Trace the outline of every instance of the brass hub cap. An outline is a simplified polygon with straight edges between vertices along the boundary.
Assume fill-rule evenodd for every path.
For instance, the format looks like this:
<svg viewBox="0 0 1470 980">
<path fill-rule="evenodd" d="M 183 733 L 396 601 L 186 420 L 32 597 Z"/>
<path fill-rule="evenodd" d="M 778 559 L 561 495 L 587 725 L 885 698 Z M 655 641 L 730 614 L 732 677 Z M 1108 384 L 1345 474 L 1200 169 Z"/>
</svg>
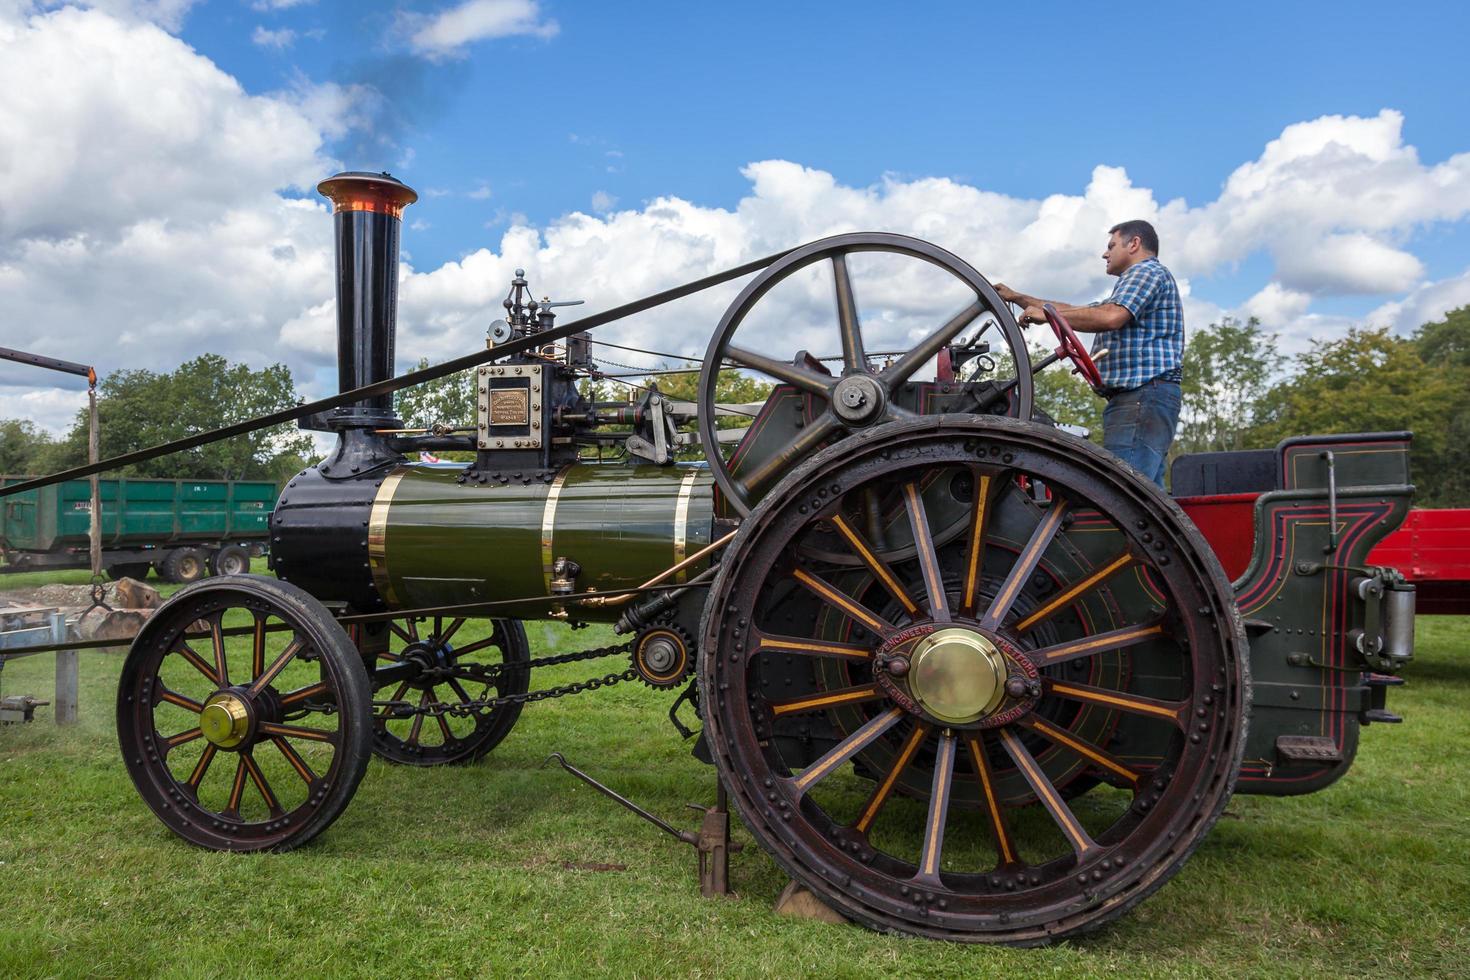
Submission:
<svg viewBox="0 0 1470 980">
<path fill-rule="evenodd" d="M 208 698 L 200 715 L 199 726 L 205 738 L 218 747 L 228 749 L 237 747 L 246 739 L 250 728 L 250 713 L 243 698 L 231 692 L 218 692 Z"/>
<path fill-rule="evenodd" d="M 978 720 L 994 710 L 1004 700 L 1007 669 L 1005 657 L 993 642 L 981 634 L 965 628 L 951 627 L 932 632 L 917 644 L 910 659 L 909 686 L 916 701 L 933 717 L 952 724 L 967 724 Z"/>
</svg>

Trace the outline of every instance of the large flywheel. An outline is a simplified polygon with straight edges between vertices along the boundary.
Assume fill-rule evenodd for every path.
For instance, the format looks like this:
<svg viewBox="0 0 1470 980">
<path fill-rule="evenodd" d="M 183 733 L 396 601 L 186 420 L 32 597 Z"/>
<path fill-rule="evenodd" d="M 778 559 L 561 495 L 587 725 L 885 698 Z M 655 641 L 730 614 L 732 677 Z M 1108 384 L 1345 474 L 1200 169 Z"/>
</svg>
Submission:
<svg viewBox="0 0 1470 980">
<path fill-rule="evenodd" d="M 702 443 L 723 496 L 732 508 L 744 515 L 783 474 L 830 442 L 878 424 L 925 414 L 921 405 L 905 403 L 911 379 L 969 330 L 968 343 L 1001 369 L 989 385 L 985 401 L 968 409 L 1030 419 L 1033 406 L 1033 384 L 1025 339 L 1008 306 L 972 266 L 946 250 L 917 238 L 887 233 L 854 233 L 825 238 L 794 250 L 753 278 L 725 313 L 708 346 L 699 381 L 698 414 Z M 810 416 L 784 445 L 744 469 L 734 466 L 718 452 L 716 388 L 720 371 L 730 365 L 791 387 L 810 403 Z M 841 365 L 834 372 L 802 350 L 778 356 L 748 348 L 739 333 L 763 299 L 784 282 L 821 263 L 830 264 L 833 292 L 830 336 L 819 341 L 841 351 Z M 943 323 L 921 321 L 912 327 L 924 336 L 900 354 L 886 358 L 870 346 L 872 326 L 866 338 L 850 258 L 875 252 L 919 268 L 888 268 L 884 279 L 923 281 L 925 290 L 952 296 L 957 308 Z M 902 296 L 885 305 L 878 317 L 898 318 L 928 297 Z M 914 276 L 914 271 L 939 271 L 926 279 Z"/>
<path fill-rule="evenodd" d="M 700 679 L 709 745 L 742 818 L 784 869 L 840 912 L 873 928 L 970 941 L 1034 943 L 1081 932 L 1113 918 L 1163 884 L 1195 849 L 1230 797 L 1244 744 L 1248 689 L 1245 639 L 1227 581 L 1211 551 L 1173 503 L 1096 447 L 1045 426 L 1005 418 L 950 416 L 900 421 L 856 434 L 814 456 L 772 489 L 751 513 L 722 560 L 702 625 Z"/>
</svg>

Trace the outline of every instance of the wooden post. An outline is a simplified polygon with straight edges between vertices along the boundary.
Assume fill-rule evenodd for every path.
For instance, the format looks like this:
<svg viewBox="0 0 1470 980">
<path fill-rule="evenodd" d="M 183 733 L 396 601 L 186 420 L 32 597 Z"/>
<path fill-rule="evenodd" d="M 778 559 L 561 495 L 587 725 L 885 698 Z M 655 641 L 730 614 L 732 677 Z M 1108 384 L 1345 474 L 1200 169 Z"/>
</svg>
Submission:
<svg viewBox="0 0 1470 980">
<path fill-rule="evenodd" d="M 55 721 L 58 725 L 76 724 L 78 711 L 78 652 L 74 650 L 56 652 L 55 687 L 53 710 Z M 53 612 L 51 620 L 52 642 L 61 643 L 66 642 L 66 628 L 64 615 Z"/>
</svg>

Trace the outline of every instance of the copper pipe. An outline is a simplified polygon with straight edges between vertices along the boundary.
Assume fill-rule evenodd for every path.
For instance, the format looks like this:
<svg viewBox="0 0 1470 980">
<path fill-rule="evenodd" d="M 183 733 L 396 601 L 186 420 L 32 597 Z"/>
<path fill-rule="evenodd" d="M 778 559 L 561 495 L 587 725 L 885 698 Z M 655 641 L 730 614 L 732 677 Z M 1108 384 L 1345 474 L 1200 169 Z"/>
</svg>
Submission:
<svg viewBox="0 0 1470 980">
<path fill-rule="evenodd" d="M 734 537 L 737 531 L 732 531 L 723 537 L 711 543 L 692 555 L 666 569 L 637 588 L 646 589 L 656 585 L 698 562 L 711 553 L 723 547 Z M 581 600 L 579 604 L 601 608 L 625 604 L 637 596 L 636 591 L 621 595 L 609 597 L 597 596 Z"/>
</svg>

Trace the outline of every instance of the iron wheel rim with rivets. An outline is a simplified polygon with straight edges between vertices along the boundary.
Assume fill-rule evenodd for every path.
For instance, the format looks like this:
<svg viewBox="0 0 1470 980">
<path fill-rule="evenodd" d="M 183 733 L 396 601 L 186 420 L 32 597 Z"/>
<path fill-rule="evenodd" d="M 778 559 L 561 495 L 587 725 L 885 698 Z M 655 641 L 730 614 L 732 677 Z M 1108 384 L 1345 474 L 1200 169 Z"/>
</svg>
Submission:
<svg viewBox="0 0 1470 980">
<path fill-rule="evenodd" d="M 1244 747 L 1249 688 L 1245 638 L 1229 584 L 1207 543 L 1174 503 L 1097 447 L 1045 426 L 1003 418 L 960 416 L 892 423 L 852 437 L 818 454 L 789 475 L 756 507 L 724 555 L 702 622 L 699 673 L 707 740 L 738 813 L 783 869 L 839 912 L 872 928 L 961 941 L 1035 944 L 1088 931 L 1114 918 L 1163 885 L 1197 847 L 1230 798 Z M 874 486 L 906 494 L 916 549 L 913 562 L 889 564 L 869 547 L 869 583 L 843 590 L 802 554 L 801 538 L 818 520 L 846 523 L 856 553 L 865 551 L 862 535 L 843 519 L 845 498 Z M 918 485 L 923 476 L 951 468 L 973 474 L 978 487 L 969 534 L 945 550 L 925 544 L 926 510 Z M 973 693 L 941 705 L 890 668 L 944 628 L 966 641 L 946 647 L 940 667 L 958 669 Z M 845 664 L 850 683 L 777 696 L 761 687 L 773 657 Z M 1098 550 L 1088 572 L 1061 584 L 1048 599 L 1017 605 L 1032 572 L 1073 539 Z M 768 630 L 782 605 L 811 594 L 851 626 L 846 633 Z M 1035 522 L 1019 552 L 989 555 L 987 522 L 1017 508 Z M 1038 748 L 1083 762 L 1076 776 L 1110 783 L 1076 801 L 1049 777 Z M 1126 754 L 1073 732 L 1084 715 L 1098 710 L 1138 732 Z M 1116 655 L 1126 649 L 1134 668 L 1113 671 L 1113 687 L 1071 682 L 1056 672 L 1071 663 Z M 1126 614 L 1145 609 L 1148 618 L 1093 630 L 1082 602 L 1101 590 Z M 822 720 L 835 733 L 802 754 L 782 723 L 798 716 Z M 895 792 L 899 777 L 912 766 L 927 766 L 928 792 Z M 881 597 L 915 606 L 903 616 L 875 613 Z M 1041 642 L 1030 637 L 1051 625 L 1073 632 Z M 1015 688 L 992 706 L 992 684 Z M 1080 706 L 1075 713 L 1042 712 L 1042 705 Z M 979 587 L 988 568 L 999 581 L 988 593 Z M 864 761 L 880 745 L 891 763 Z"/>
<path fill-rule="evenodd" d="M 366 670 L 350 638 L 325 607 L 297 586 L 260 575 L 205 580 L 183 589 L 157 610 L 134 640 L 120 675 L 117 705 L 119 739 L 125 766 L 145 803 L 171 832 L 200 847 L 229 851 L 288 850 L 310 841 L 341 815 L 364 774 L 369 757 L 370 706 Z"/>
<path fill-rule="evenodd" d="M 459 640 L 466 618 L 436 616 L 422 622 L 413 618 L 389 623 L 391 650 L 378 653 L 379 664 L 392 665 L 411 658 L 427 668 L 422 676 L 380 686 L 379 695 L 391 701 L 407 700 L 420 708 L 443 701 L 451 705 L 526 693 L 529 689 L 529 669 L 503 669 L 492 682 L 474 679 L 473 667 L 513 668 L 530 660 L 529 644 L 522 624 L 515 620 L 492 620 L 490 634 L 475 640 Z M 441 714 L 394 717 L 386 707 L 373 713 L 372 753 L 390 763 L 425 767 L 475 763 L 507 738 L 524 706 L 516 703 L 473 711 L 467 715 Z"/>
</svg>

